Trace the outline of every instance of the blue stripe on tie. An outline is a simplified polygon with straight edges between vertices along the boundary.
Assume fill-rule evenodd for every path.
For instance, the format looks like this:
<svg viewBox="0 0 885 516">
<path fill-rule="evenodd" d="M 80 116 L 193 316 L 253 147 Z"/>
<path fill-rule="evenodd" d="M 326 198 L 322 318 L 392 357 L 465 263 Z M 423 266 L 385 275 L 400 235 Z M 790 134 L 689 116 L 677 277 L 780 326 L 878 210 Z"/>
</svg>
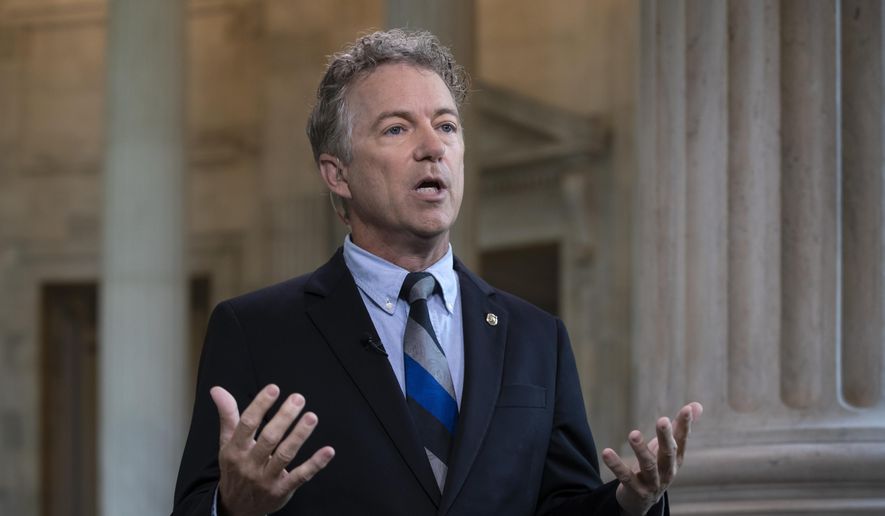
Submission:
<svg viewBox="0 0 885 516">
<path fill-rule="evenodd" d="M 407 388 L 407 395 L 417 402 L 444 425 L 451 435 L 454 431 L 457 415 L 457 403 L 435 379 L 429 372 L 409 356 L 405 354 L 404 358 Z"/>
</svg>

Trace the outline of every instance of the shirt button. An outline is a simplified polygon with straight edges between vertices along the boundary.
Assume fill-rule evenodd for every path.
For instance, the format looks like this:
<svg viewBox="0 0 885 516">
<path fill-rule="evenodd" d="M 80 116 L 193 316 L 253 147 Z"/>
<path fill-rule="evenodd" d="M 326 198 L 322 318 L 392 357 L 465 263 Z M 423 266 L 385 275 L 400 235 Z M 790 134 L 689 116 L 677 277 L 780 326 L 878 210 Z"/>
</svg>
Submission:
<svg viewBox="0 0 885 516">
<path fill-rule="evenodd" d="M 393 309 L 393 305 L 394 306 L 392 302 L 388 300 L 385 305 L 385 307 L 388 311 Z"/>
</svg>

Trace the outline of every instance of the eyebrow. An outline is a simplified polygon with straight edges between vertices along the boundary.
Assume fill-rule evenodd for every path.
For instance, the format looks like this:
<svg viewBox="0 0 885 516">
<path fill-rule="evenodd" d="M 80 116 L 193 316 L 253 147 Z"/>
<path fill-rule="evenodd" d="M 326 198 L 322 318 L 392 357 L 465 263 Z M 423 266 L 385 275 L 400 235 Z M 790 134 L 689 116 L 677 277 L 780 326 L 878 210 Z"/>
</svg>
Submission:
<svg viewBox="0 0 885 516">
<path fill-rule="evenodd" d="M 381 122 L 389 118 L 401 118 L 412 121 L 414 117 L 410 111 L 394 110 L 380 113 L 377 117 L 372 127 L 377 127 Z M 455 117 L 460 121 L 460 117 L 458 111 L 452 108 L 446 107 L 436 110 L 433 114 L 433 119 L 443 115 L 451 115 Z"/>
</svg>

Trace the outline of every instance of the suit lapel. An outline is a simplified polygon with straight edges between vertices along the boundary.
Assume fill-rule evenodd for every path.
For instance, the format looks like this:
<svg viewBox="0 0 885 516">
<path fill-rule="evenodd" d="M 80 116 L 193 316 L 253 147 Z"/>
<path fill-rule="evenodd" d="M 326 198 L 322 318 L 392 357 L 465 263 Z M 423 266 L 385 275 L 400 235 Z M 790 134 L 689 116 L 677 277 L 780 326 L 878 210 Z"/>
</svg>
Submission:
<svg viewBox="0 0 885 516">
<path fill-rule="evenodd" d="M 447 479 L 439 514 L 445 514 L 462 488 L 487 432 L 499 393 L 503 369 L 504 355 L 508 324 L 508 314 L 503 307 L 492 300 L 493 289 L 466 269 L 460 261 L 456 261 L 456 269 L 459 273 L 462 301 L 465 375 L 461 409 L 450 459 Z M 488 317 L 490 313 L 498 318 L 494 321 Z"/>
<path fill-rule="evenodd" d="M 367 331 L 377 338 L 374 326 L 339 250 L 329 263 L 318 270 L 309 281 L 306 291 L 316 296 L 316 300 L 307 310 L 308 315 L 322 335 L 377 417 L 396 448 L 433 502 L 439 507 L 440 493 L 422 445 L 413 424 L 401 390 L 385 355 L 366 351 L 364 343 Z"/>
</svg>

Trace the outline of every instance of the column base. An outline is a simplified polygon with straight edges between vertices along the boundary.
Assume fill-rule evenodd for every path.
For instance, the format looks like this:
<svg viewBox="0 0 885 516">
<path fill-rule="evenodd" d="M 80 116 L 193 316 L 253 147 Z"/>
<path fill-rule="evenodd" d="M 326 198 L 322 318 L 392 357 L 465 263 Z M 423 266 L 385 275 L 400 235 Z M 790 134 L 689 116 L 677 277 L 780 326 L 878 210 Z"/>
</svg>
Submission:
<svg viewBox="0 0 885 516">
<path fill-rule="evenodd" d="M 843 516 L 885 514 L 885 442 L 868 442 L 773 444 L 691 450 L 686 464 L 671 491 L 672 513 L 682 515 L 777 515 L 802 514 Z"/>
</svg>

